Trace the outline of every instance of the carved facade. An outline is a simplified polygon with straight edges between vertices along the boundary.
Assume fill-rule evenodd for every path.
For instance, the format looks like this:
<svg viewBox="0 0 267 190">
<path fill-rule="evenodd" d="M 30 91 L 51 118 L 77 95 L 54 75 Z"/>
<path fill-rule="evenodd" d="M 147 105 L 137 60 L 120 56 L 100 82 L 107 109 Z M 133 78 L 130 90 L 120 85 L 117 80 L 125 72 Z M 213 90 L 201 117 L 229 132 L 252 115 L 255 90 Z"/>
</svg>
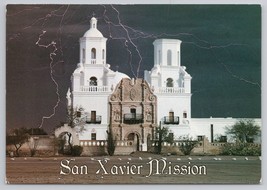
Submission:
<svg viewBox="0 0 267 190">
<path fill-rule="evenodd" d="M 148 141 L 152 140 L 157 122 L 157 97 L 153 93 L 148 84 L 145 80 L 141 79 L 132 79 L 124 78 L 116 87 L 113 93 L 109 96 L 110 112 L 110 126 L 112 130 L 115 135 L 116 140 L 130 141 L 130 144 L 136 144 L 136 150 L 145 151 L 147 150 Z"/>
</svg>

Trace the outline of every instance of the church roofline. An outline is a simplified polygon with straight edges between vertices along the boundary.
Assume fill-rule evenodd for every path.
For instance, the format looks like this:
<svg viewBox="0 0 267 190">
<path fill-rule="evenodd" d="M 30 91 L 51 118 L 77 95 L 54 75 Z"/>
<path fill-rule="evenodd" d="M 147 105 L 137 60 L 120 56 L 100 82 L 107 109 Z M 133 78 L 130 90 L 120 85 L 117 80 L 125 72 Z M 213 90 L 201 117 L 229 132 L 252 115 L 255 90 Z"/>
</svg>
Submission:
<svg viewBox="0 0 267 190">
<path fill-rule="evenodd" d="M 152 43 L 154 44 L 163 43 L 167 43 L 171 44 L 171 43 L 175 44 L 178 43 L 182 43 L 182 41 L 178 39 L 157 39 Z"/>
</svg>

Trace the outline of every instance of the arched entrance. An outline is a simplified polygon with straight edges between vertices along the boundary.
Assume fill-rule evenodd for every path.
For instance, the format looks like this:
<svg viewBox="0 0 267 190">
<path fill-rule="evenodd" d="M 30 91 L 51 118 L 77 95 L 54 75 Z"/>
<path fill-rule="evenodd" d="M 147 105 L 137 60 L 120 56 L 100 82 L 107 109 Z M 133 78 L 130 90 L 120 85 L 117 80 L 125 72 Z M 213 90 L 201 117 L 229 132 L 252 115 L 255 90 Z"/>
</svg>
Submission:
<svg viewBox="0 0 267 190">
<path fill-rule="evenodd" d="M 69 154 L 70 149 L 69 144 L 69 143 L 73 144 L 73 139 L 71 134 L 67 132 L 63 132 L 58 135 L 56 145 L 57 143 L 57 150 L 58 154 Z"/>
<path fill-rule="evenodd" d="M 133 152 L 140 151 L 140 136 L 139 134 L 135 132 L 133 132 L 129 133 L 126 137 L 128 142 L 127 144 L 133 148 Z"/>
<path fill-rule="evenodd" d="M 77 134 L 76 133 L 75 129 L 72 128 L 66 124 L 63 124 L 65 125 L 55 130 L 55 137 L 58 138 L 58 153 L 64 153 L 66 148 L 67 148 L 68 144 L 71 143 L 73 147 L 75 145 L 79 145 L 79 139 Z"/>
</svg>

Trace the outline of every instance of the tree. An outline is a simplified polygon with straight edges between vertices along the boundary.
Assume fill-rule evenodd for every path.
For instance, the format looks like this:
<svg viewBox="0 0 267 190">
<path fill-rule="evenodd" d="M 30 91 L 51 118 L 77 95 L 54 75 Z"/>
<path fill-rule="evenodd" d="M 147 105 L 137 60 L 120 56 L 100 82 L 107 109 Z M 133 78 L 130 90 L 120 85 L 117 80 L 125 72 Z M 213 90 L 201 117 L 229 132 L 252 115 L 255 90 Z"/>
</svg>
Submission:
<svg viewBox="0 0 267 190">
<path fill-rule="evenodd" d="M 109 132 L 107 129 L 106 133 L 107 131 L 107 150 L 109 155 L 112 156 L 113 156 L 115 151 L 116 145 L 116 143 L 113 137 L 112 129 L 111 128 Z"/>
<path fill-rule="evenodd" d="M 199 141 L 194 141 L 193 138 L 188 135 L 183 136 L 179 137 L 180 141 L 182 141 L 179 147 L 179 150 L 185 155 L 190 155 L 192 150 L 197 146 L 198 142 Z"/>
<path fill-rule="evenodd" d="M 260 127 L 257 125 L 256 125 L 254 120 L 248 119 L 250 120 L 240 120 L 235 123 L 235 124 L 230 127 L 226 127 L 226 134 L 229 134 L 234 136 L 237 142 L 245 143 L 248 142 L 252 142 L 254 141 L 254 137 L 260 134 Z"/>
<path fill-rule="evenodd" d="M 162 150 L 162 143 L 164 142 L 173 143 L 173 137 L 174 136 L 170 135 L 170 131 L 169 131 L 168 127 L 161 127 L 161 121 L 159 127 L 156 128 L 156 132 L 158 136 L 157 145 L 157 151 L 156 149 L 157 154 L 160 154 Z"/>
<path fill-rule="evenodd" d="M 28 129 L 23 127 L 24 128 L 18 128 L 12 129 L 10 133 L 6 135 L 6 144 L 9 145 L 14 145 L 15 149 L 15 152 L 16 156 L 19 156 L 19 150 L 24 143 L 28 142 L 28 141 L 30 137 L 29 132 L 28 134 Z"/>
</svg>

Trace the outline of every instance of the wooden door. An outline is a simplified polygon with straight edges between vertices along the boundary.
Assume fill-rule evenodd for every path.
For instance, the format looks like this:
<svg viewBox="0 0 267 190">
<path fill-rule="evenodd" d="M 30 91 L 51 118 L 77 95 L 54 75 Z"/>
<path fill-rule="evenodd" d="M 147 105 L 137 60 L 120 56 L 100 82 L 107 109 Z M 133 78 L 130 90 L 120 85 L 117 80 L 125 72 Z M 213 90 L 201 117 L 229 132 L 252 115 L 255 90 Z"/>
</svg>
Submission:
<svg viewBox="0 0 267 190">
<path fill-rule="evenodd" d="M 91 111 L 91 122 L 96 122 L 96 111 Z"/>
</svg>

